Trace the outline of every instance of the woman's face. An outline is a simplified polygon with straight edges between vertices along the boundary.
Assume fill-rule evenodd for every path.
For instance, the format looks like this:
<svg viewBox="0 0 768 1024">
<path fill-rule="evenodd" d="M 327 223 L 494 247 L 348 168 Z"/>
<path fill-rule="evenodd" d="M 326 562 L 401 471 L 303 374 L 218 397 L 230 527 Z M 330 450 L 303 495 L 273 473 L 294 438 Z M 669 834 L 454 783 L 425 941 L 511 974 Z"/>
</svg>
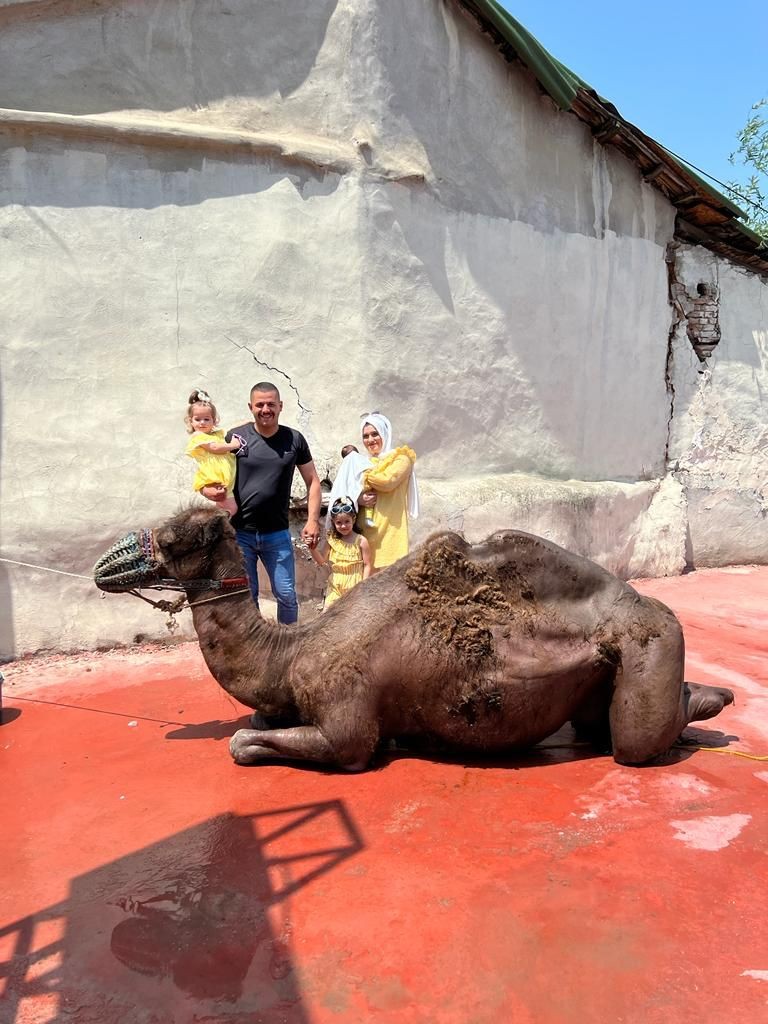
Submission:
<svg viewBox="0 0 768 1024">
<path fill-rule="evenodd" d="M 375 456 L 379 455 L 383 446 L 383 441 L 377 429 L 370 424 L 366 423 L 363 428 L 362 435 L 363 443 L 370 456 Z"/>
</svg>

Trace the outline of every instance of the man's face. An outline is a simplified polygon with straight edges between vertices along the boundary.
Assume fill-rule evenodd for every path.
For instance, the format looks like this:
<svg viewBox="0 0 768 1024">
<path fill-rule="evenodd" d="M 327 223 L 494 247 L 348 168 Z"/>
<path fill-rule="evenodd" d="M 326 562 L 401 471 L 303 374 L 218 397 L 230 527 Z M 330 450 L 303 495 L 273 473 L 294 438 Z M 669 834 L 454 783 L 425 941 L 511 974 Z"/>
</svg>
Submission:
<svg viewBox="0 0 768 1024">
<path fill-rule="evenodd" d="M 254 419 L 257 430 L 268 434 L 277 428 L 279 421 L 279 416 L 283 406 L 276 393 L 255 391 L 251 393 L 249 407 Z"/>
</svg>

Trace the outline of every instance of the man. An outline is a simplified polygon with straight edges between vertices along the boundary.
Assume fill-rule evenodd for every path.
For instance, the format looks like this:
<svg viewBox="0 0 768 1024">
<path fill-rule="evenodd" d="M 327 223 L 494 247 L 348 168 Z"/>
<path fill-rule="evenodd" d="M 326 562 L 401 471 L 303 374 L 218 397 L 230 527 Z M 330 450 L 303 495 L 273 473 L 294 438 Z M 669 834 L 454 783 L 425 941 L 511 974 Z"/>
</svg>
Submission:
<svg viewBox="0 0 768 1024">
<path fill-rule="evenodd" d="M 269 382 L 260 382 L 251 389 L 249 407 L 255 421 L 235 428 L 225 435 L 228 443 L 236 433 L 246 444 L 237 454 L 234 494 L 238 509 L 232 519 L 238 542 L 243 552 L 252 597 L 258 607 L 258 559 L 265 566 L 277 604 L 279 623 L 294 624 L 298 617 L 298 603 L 296 598 L 294 553 L 289 530 L 288 510 L 294 469 L 298 469 L 307 487 L 308 505 L 308 520 L 302 532 L 302 540 L 312 549 L 318 544 L 320 533 L 321 486 L 306 439 L 296 430 L 278 423 L 283 406 L 277 387 Z"/>
</svg>

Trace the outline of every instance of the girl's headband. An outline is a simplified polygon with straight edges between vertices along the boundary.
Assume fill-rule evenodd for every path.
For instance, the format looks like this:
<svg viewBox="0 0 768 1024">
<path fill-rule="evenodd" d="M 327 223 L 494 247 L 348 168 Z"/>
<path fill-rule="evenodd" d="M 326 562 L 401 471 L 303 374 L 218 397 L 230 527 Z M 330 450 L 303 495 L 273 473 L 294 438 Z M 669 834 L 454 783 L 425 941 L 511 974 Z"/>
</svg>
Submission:
<svg viewBox="0 0 768 1024">
<path fill-rule="evenodd" d="M 344 496 L 336 499 L 333 504 L 330 510 L 330 515 L 332 519 L 341 514 L 356 514 L 357 510 L 353 499 L 348 496 Z"/>
</svg>

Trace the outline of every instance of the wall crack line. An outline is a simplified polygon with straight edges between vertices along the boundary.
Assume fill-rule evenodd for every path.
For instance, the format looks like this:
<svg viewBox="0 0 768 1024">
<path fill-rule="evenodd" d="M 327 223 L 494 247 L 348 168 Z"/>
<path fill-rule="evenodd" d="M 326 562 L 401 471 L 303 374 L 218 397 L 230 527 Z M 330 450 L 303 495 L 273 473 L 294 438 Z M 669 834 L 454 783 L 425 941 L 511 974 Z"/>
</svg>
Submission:
<svg viewBox="0 0 768 1024">
<path fill-rule="evenodd" d="M 673 313 L 667 340 L 667 348 L 665 364 L 665 384 L 669 400 L 669 412 L 667 423 L 664 458 L 664 465 L 665 473 L 669 471 L 669 456 L 671 441 L 672 426 L 675 409 L 675 390 L 673 377 L 674 341 L 679 326 L 686 318 L 686 313 L 679 299 L 678 291 L 680 286 L 676 276 L 676 246 L 673 242 L 666 247 L 665 260 L 667 269 L 668 289 L 668 300 Z"/>
<path fill-rule="evenodd" d="M 288 385 L 295 394 L 299 409 L 303 417 L 307 418 L 311 415 L 312 410 L 303 404 L 298 390 L 291 378 L 286 372 L 258 358 L 256 355 L 247 345 L 239 343 L 228 335 L 224 335 L 225 339 L 238 349 L 243 350 L 249 353 L 257 364 L 272 372 L 276 373 L 283 377 L 288 383 Z"/>
</svg>

